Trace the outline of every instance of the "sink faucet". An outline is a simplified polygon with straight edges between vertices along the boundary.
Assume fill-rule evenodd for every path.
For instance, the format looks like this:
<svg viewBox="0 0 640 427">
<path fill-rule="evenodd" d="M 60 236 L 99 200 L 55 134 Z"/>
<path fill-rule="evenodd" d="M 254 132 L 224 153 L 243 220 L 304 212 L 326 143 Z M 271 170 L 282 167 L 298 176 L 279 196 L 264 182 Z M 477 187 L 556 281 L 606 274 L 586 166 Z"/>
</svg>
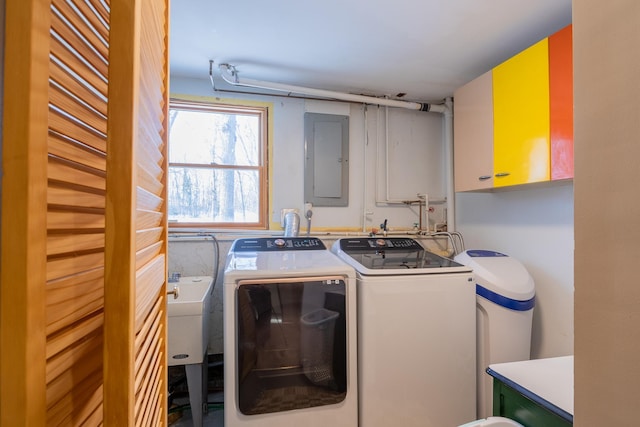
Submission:
<svg viewBox="0 0 640 427">
<path fill-rule="evenodd" d="M 380 226 L 381 228 L 384 236 L 386 237 L 387 233 L 387 224 L 388 220 L 386 218 L 382 224 L 380 224 Z"/>
</svg>

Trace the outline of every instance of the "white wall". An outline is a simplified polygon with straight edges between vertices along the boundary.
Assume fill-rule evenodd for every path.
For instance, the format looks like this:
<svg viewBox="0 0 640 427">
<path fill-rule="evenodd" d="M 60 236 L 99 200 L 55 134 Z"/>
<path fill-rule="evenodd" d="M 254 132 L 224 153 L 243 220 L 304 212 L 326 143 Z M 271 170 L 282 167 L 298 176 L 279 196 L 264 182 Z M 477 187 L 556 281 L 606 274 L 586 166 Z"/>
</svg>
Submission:
<svg viewBox="0 0 640 427">
<path fill-rule="evenodd" d="M 490 249 L 505 253 L 521 261 L 533 277 L 536 287 L 536 306 L 534 310 L 532 345 L 532 358 L 541 358 L 573 354 L 573 266 L 574 246 L 573 223 L 573 185 L 569 183 L 547 188 L 533 188 L 491 193 L 458 193 L 456 199 L 457 230 L 463 233 L 466 249 Z"/>
<path fill-rule="evenodd" d="M 419 220 L 417 207 L 376 203 L 376 199 L 417 199 L 417 193 L 427 193 L 432 199 L 441 199 L 445 196 L 443 143 L 442 139 L 443 123 L 441 114 L 393 108 L 388 109 L 354 104 L 324 101 L 309 101 L 293 98 L 239 95 L 219 92 L 214 92 L 208 79 L 192 79 L 171 77 L 171 97 L 183 95 L 207 97 L 211 100 L 246 99 L 273 103 L 274 108 L 273 161 L 270 165 L 273 181 L 271 220 L 273 226 L 280 223 L 280 210 L 284 208 L 295 208 L 304 213 L 304 112 L 350 115 L 349 206 L 342 208 L 314 207 L 312 220 L 314 228 L 321 230 L 334 229 L 369 230 L 387 219 L 390 228 L 410 228 Z M 385 145 L 387 110 L 388 116 L 389 141 L 388 148 L 390 162 L 389 191 L 387 195 L 385 180 Z M 441 221 L 443 214 L 443 205 L 437 205 L 432 221 Z M 301 226 L 306 228 L 306 221 L 302 217 Z"/>
</svg>

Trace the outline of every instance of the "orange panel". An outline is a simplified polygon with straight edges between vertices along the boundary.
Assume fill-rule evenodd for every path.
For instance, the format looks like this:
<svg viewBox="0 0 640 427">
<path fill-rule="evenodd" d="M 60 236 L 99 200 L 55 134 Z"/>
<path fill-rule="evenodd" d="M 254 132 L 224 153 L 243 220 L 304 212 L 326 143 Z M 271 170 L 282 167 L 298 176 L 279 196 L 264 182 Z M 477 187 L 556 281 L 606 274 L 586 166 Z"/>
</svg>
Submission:
<svg viewBox="0 0 640 427">
<path fill-rule="evenodd" d="M 551 180 L 573 178 L 574 172 L 573 147 L 573 77 L 572 54 L 572 25 L 568 26 L 549 37 L 549 60 L 550 110 L 551 170 Z"/>
</svg>

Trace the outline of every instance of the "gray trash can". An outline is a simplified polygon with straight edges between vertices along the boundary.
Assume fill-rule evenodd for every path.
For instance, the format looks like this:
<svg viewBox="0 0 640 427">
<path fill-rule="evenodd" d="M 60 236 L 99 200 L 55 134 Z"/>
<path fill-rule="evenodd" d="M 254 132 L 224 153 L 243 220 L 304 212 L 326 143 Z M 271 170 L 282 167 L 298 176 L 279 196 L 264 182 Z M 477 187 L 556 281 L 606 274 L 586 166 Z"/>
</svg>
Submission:
<svg viewBox="0 0 640 427">
<path fill-rule="evenodd" d="M 301 317 L 301 354 L 303 371 L 308 379 L 316 385 L 327 386 L 332 384 L 334 380 L 333 369 L 333 354 L 335 323 L 340 313 L 323 308 L 309 312 Z"/>
</svg>

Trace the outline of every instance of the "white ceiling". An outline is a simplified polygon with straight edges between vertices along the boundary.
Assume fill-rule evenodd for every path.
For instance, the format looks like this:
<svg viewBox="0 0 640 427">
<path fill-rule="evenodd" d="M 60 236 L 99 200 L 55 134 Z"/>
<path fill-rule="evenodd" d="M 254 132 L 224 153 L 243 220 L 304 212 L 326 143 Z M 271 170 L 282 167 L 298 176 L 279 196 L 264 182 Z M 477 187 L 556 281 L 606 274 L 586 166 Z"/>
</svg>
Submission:
<svg viewBox="0 0 640 427">
<path fill-rule="evenodd" d="M 455 89 L 546 36 L 571 23 L 571 0 L 268 0 L 174 0 L 171 7 L 170 64 L 171 75 L 209 79 L 209 60 L 215 64 L 228 63 L 236 67 L 240 77 L 344 92 L 396 98 L 399 93 L 406 93 L 405 100 L 424 102 L 435 102 L 452 95 Z M 219 77 L 219 71 L 214 66 L 216 87 L 227 88 Z"/>
</svg>

